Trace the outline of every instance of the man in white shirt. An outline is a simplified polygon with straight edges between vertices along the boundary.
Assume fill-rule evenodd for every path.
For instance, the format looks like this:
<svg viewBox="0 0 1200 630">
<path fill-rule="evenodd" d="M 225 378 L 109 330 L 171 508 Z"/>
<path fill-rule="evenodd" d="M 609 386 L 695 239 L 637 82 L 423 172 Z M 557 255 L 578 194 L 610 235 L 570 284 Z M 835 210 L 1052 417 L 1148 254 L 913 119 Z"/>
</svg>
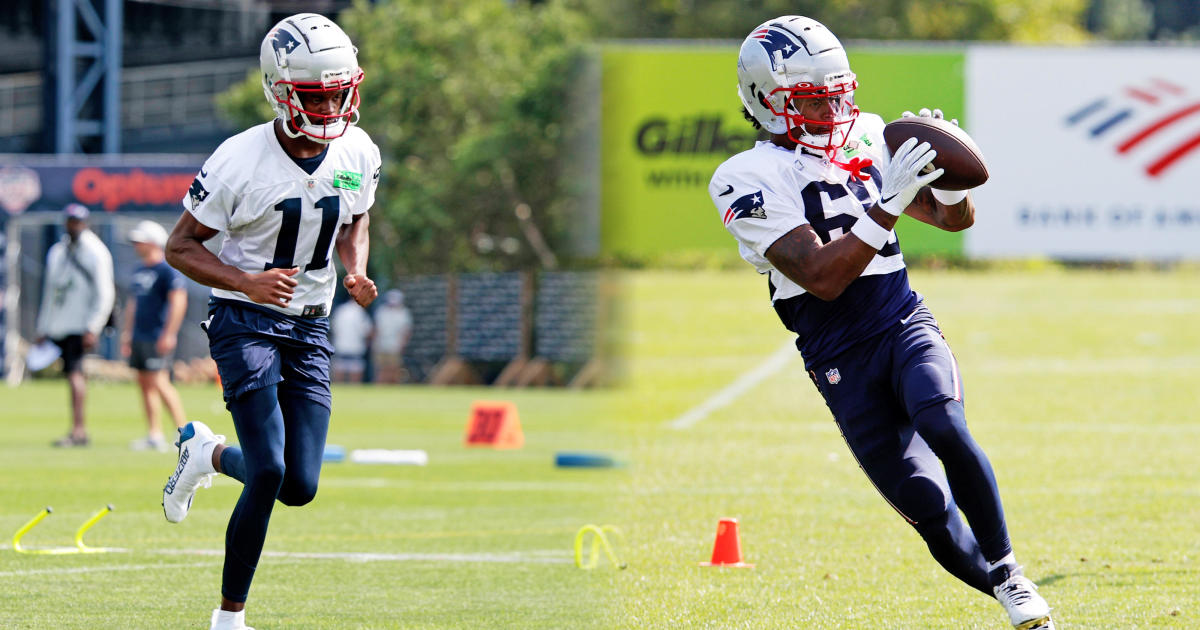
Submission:
<svg viewBox="0 0 1200 630">
<path fill-rule="evenodd" d="M 333 381 L 341 383 L 362 383 L 365 369 L 366 356 L 373 327 L 371 317 L 363 307 L 353 300 L 347 300 L 334 309 L 330 317 L 331 341 L 334 349 L 333 366 Z"/>
<path fill-rule="evenodd" d="M 114 294 L 112 257 L 105 245 L 88 227 L 89 209 L 73 202 L 64 208 L 66 235 L 48 250 L 43 295 L 36 327 L 40 342 L 49 339 L 61 349 L 72 401 L 72 428 L 67 435 L 52 444 L 59 447 L 87 446 L 89 440 L 85 425 L 86 380 L 82 367 L 82 358 L 85 352 L 94 348 L 113 308 Z"/>
<path fill-rule="evenodd" d="M 384 304 L 376 309 L 374 334 L 372 348 L 372 355 L 376 383 L 399 383 L 405 381 L 405 372 L 403 368 L 403 352 L 411 336 L 413 321 L 411 313 L 404 303 L 404 293 L 398 289 L 391 289 L 384 294 Z"/>
</svg>

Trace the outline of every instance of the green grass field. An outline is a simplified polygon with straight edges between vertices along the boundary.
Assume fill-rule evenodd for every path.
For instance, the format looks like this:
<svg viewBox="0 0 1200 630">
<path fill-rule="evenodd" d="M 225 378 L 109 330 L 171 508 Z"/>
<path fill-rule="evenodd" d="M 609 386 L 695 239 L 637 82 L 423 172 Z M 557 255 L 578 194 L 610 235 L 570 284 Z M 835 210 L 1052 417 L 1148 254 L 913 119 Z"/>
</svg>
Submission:
<svg viewBox="0 0 1200 630">
<path fill-rule="evenodd" d="M 854 463 L 797 356 L 733 401 L 682 429 L 668 426 L 775 353 L 788 339 L 768 305 L 762 279 L 746 272 L 632 272 L 618 277 L 625 303 L 616 335 L 625 351 L 621 387 L 597 391 L 337 387 L 330 442 L 352 448 L 421 448 L 430 454 L 428 467 L 327 464 L 316 502 L 303 508 L 277 507 L 248 607 L 247 622 L 261 630 L 304 628 L 1006 628 L 999 606 L 949 577 L 931 560 L 918 536 L 881 500 Z M 1200 271 L 943 272 L 915 270 L 912 282 L 928 299 L 960 361 L 966 385 L 969 423 L 995 465 L 1016 550 L 1065 629 L 1200 628 L 1200 465 L 1200 425 L 1194 420 L 1200 389 Z M 102 555 L 34 556 L 0 550 L 0 628 L 204 628 L 218 597 L 224 529 L 240 486 L 225 478 L 200 493 L 187 521 L 167 525 L 159 507 L 161 485 L 174 466 L 173 456 L 126 450 L 143 425 L 132 385 L 94 385 L 89 401 L 93 447 L 61 452 L 47 446 L 66 429 L 66 384 L 56 380 L 0 390 L 0 535 L 13 532 L 48 503 L 56 512 L 23 540 L 26 545 L 66 545 L 78 524 L 109 501 L 117 508 L 88 535 L 88 544 L 129 549 Z M 516 452 L 467 449 L 460 444 L 471 400 L 507 398 L 518 404 L 527 444 Z M 578 570 L 572 563 L 573 535 L 586 523 L 618 525 L 624 533 L 615 549 L 629 569 Z M 755 569 L 703 569 L 721 517 L 738 517 L 744 557 Z M 228 435 L 234 433 L 214 387 L 184 389 L 188 412 Z M 620 469 L 558 470 L 551 464 L 556 450 L 607 450 L 629 463 Z"/>
</svg>

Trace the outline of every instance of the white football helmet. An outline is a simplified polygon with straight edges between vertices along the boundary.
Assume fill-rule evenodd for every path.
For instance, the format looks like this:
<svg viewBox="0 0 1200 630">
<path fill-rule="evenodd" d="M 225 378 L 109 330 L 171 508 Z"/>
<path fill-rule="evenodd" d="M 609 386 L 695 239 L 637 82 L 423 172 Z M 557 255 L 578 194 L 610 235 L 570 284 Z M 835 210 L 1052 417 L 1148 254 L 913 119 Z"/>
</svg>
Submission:
<svg viewBox="0 0 1200 630">
<path fill-rule="evenodd" d="M 738 61 L 738 93 L 744 107 L 762 127 L 772 134 L 785 134 L 797 144 L 832 155 L 846 143 L 859 112 L 853 101 L 853 93 L 857 86 L 856 76 L 850 69 L 846 53 L 838 39 L 819 22 L 803 16 L 782 16 L 756 27 L 741 45 Z"/>
<path fill-rule="evenodd" d="M 265 96 L 279 119 L 284 120 L 284 132 L 294 138 L 304 136 L 316 142 L 327 143 L 344 134 L 349 126 L 358 121 L 359 87 L 364 75 L 357 62 L 357 50 L 342 29 L 326 17 L 311 13 L 301 13 L 282 20 L 269 31 L 260 47 L 260 65 Z M 343 91 L 340 108 L 331 115 L 306 111 L 301 99 L 305 93 Z"/>
</svg>

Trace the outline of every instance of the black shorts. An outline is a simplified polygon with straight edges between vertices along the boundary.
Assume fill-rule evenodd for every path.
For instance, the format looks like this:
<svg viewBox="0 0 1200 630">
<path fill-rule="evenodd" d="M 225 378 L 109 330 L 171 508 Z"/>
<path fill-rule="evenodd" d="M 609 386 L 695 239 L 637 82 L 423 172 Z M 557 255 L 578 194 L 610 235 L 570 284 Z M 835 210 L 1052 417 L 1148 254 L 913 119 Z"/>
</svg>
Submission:
<svg viewBox="0 0 1200 630">
<path fill-rule="evenodd" d="M 155 341 L 145 341 L 133 340 L 131 344 L 131 352 L 128 364 L 134 369 L 140 371 L 160 371 L 166 369 L 170 362 L 170 355 L 163 356 L 157 352 Z"/>
<path fill-rule="evenodd" d="M 81 334 L 76 334 L 50 340 L 61 349 L 63 364 L 63 373 L 82 372 L 83 344 Z"/>
</svg>

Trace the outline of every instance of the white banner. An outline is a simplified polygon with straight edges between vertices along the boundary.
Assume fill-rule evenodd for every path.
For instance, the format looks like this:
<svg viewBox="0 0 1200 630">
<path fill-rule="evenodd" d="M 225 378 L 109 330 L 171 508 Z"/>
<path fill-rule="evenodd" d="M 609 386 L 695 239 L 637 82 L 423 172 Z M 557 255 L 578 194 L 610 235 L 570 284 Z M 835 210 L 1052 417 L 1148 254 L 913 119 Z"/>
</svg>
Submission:
<svg viewBox="0 0 1200 630">
<path fill-rule="evenodd" d="M 973 193 L 977 206 L 976 225 L 966 232 L 966 254 L 978 258 L 1006 258 L 1039 255 L 1072 260 L 1155 260 L 1200 259 L 1200 55 L 1197 48 L 1106 47 L 1102 48 L 1018 48 L 981 46 L 968 49 L 966 66 L 968 129 L 987 158 L 992 179 Z"/>
</svg>

